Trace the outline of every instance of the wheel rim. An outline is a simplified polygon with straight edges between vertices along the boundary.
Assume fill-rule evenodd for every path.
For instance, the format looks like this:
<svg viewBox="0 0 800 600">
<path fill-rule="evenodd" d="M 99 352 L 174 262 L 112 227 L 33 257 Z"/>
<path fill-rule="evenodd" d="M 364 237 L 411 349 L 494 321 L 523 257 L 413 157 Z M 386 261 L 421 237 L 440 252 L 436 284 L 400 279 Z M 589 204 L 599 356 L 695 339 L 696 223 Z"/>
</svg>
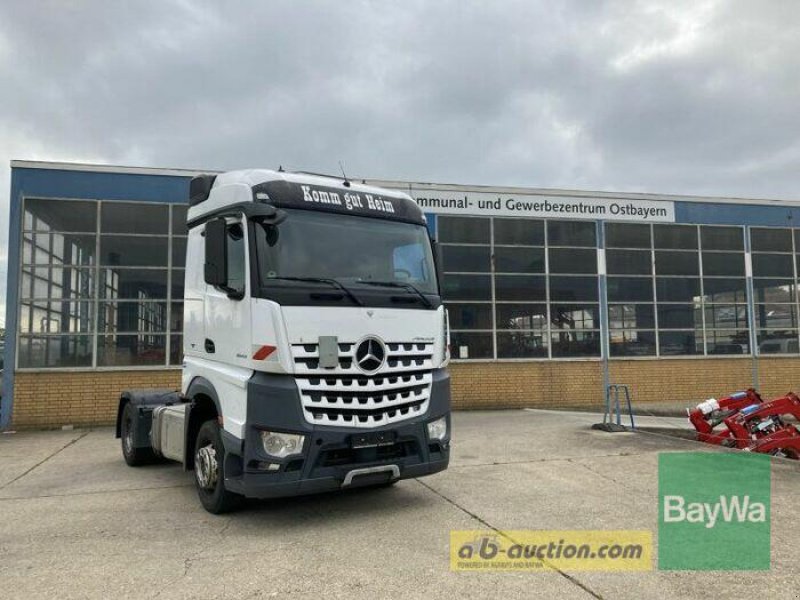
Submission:
<svg viewBox="0 0 800 600">
<path fill-rule="evenodd" d="M 132 422 L 130 418 L 125 418 L 123 426 L 123 439 L 124 451 L 126 455 L 131 455 L 133 450 L 133 431 Z"/>
<path fill-rule="evenodd" d="M 218 477 L 218 464 L 216 458 L 216 451 L 212 443 L 197 449 L 195 456 L 195 472 L 198 485 L 203 489 L 208 490 L 213 490 L 216 485 Z"/>
</svg>

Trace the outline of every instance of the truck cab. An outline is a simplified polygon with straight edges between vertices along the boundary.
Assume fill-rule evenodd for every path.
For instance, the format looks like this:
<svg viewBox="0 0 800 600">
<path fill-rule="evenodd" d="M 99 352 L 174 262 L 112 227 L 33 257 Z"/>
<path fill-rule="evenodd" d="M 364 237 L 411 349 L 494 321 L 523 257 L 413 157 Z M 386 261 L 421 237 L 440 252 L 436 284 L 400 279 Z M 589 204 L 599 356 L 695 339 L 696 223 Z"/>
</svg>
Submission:
<svg viewBox="0 0 800 600">
<path fill-rule="evenodd" d="M 229 511 L 244 497 L 264 498 L 312 493 L 359 486 L 384 485 L 441 471 L 449 465 L 450 401 L 447 316 L 439 292 L 435 255 L 423 213 L 408 195 L 322 176 L 261 170 L 249 170 L 193 178 L 190 188 L 184 312 L 184 358 L 181 391 L 139 390 L 124 392 L 120 400 L 117 431 L 127 463 L 139 464 L 165 458 L 177 460 L 194 473 L 200 501 L 211 513 Z"/>
</svg>

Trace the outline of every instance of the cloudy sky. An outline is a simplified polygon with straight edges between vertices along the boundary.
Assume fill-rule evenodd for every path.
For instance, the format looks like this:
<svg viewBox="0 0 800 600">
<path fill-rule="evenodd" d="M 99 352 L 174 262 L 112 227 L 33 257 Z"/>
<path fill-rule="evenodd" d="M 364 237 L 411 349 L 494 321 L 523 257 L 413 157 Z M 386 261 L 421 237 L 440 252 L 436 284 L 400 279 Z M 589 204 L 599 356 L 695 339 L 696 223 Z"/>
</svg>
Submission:
<svg viewBox="0 0 800 600">
<path fill-rule="evenodd" d="M 487 1 L 219 1 L 167 0 L 120 2 L 69 0 L 6 0 L 0 6 L 0 270 L 4 286 L 10 159 L 82 161 L 131 165 L 220 169 L 262 166 L 333 172 L 341 160 L 349 174 L 367 177 L 449 182 L 800 199 L 800 1 L 746 1 Z"/>
</svg>

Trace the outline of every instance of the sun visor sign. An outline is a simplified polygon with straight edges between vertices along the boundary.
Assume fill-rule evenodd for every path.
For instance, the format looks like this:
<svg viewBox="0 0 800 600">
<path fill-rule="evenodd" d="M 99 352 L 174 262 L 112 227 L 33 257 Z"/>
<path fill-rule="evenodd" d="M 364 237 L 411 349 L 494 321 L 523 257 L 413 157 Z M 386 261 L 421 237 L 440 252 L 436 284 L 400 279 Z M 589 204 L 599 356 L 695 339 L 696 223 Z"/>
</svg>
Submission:
<svg viewBox="0 0 800 600">
<path fill-rule="evenodd" d="M 424 219 L 421 211 L 413 201 L 379 194 L 310 184 L 281 181 L 274 181 L 253 185 L 253 200 L 259 202 L 267 202 L 278 207 L 325 211 L 412 222 L 423 224 Z"/>
</svg>

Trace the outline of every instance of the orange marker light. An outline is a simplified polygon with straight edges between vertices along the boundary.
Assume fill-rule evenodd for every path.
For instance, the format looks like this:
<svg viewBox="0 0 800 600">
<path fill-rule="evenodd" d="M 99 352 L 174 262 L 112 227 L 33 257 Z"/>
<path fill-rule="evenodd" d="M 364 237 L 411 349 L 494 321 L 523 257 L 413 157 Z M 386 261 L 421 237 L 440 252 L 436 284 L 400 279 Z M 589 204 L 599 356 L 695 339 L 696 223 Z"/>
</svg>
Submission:
<svg viewBox="0 0 800 600">
<path fill-rule="evenodd" d="M 265 345 L 259 348 L 253 355 L 253 360 L 264 360 L 274 352 L 277 348 L 275 346 Z"/>
</svg>

